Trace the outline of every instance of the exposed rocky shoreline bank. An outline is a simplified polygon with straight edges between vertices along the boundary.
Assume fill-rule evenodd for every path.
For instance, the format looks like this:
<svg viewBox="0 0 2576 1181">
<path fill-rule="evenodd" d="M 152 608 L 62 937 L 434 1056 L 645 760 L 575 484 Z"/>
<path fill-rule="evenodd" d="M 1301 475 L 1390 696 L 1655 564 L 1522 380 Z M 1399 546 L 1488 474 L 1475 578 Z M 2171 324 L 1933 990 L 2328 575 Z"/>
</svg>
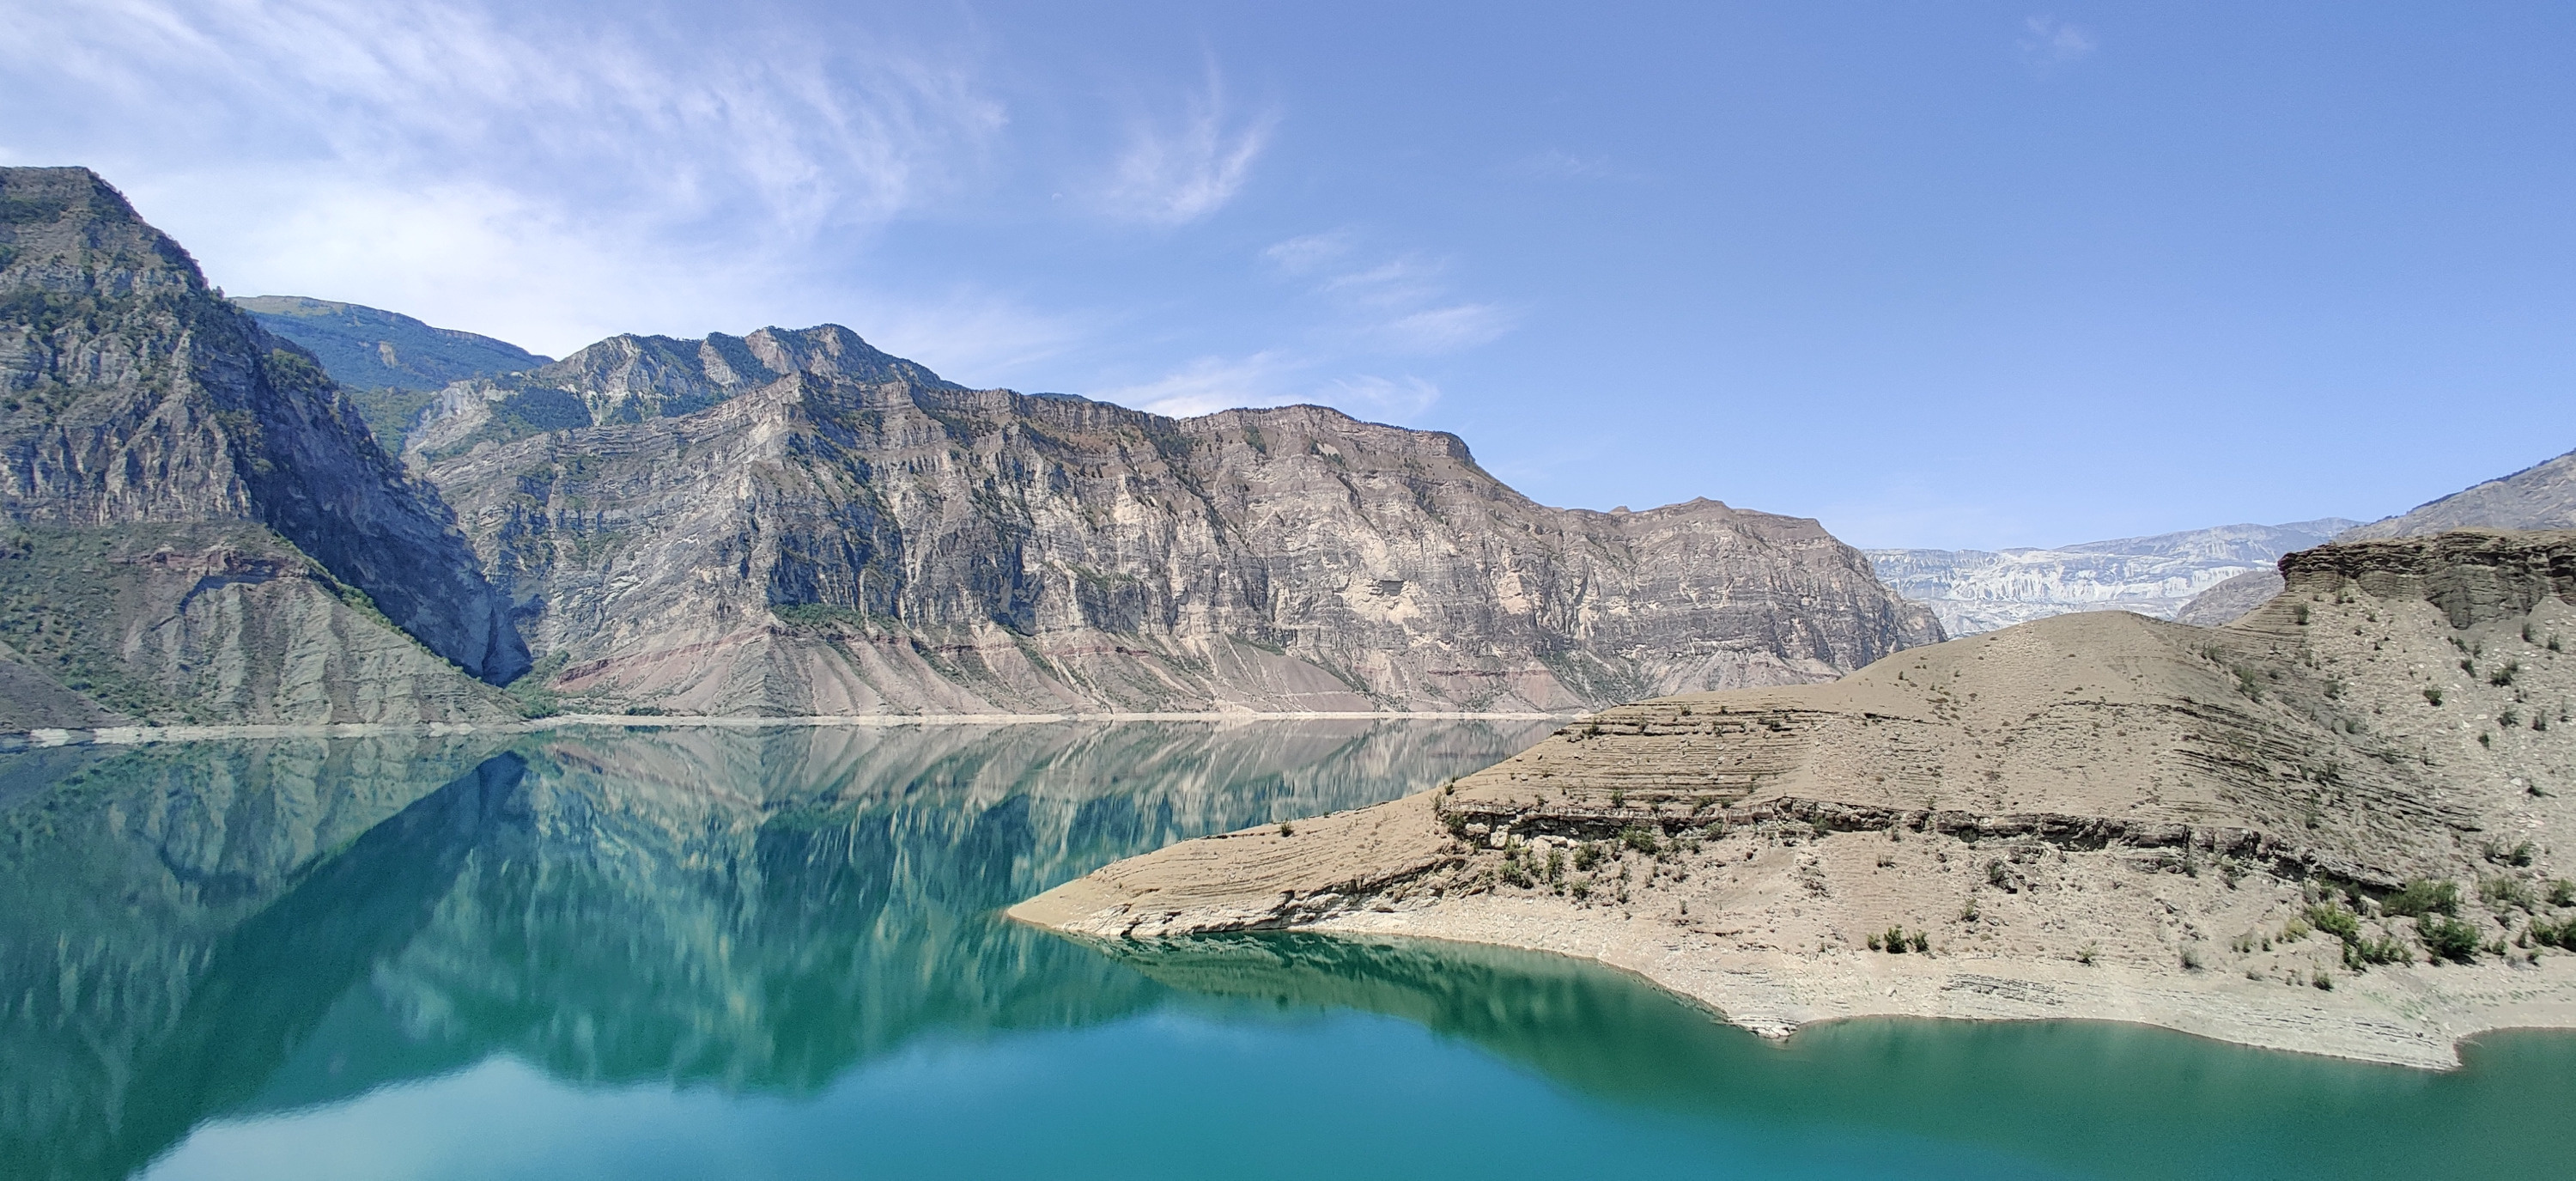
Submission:
<svg viewBox="0 0 2576 1181">
<path fill-rule="evenodd" d="M 1146 941 L 1249 928 L 1408 935 L 1491 943 L 1597 958 L 1715 1007 L 1734 1023 L 1779 1036 L 1816 1021 L 1867 1015 L 2134 1020 L 2258 1046 L 2432 1067 L 2455 1064 L 2458 1039 L 2503 1027 L 2576 1027 L 2576 884 L 2567 879 L 2576 840 L 2576 657 L 2576 533 L 2460 533 L 2310 550 L 2284 560 L 2288 591 L 2228 629 L 2199 629 L 2116 613 L 2072 614 L 1898 655 L 1829 685 L 1688 695 L 1614 708 L 1438 792 L 1335 816 L 1190 842 L 1114 865 L 1014 908 L 1015 917 L 1091 938 Z"/>
</svg>

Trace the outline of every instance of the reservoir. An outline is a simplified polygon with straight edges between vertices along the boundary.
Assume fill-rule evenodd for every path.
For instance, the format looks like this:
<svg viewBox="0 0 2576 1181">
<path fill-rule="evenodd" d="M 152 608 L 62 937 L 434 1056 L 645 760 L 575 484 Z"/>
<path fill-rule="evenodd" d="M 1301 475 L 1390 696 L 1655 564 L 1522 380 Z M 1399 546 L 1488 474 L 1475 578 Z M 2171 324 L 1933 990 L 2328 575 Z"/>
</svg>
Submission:
<svg viewBox="0 0 2576 1181">
<path fill-rule="evenodd" d="M 0 756 L 0 1157 L 10 1178 L 1566 1177 L 2524 1178 L 2566 1175 L 2576 1094 L 2576 1035 L 2503 1033 L 2467 1046 L 2465 1069 L 2443 1074 L 2234 1047 L 2155 1029 L 2099 1023 L 1845 1022 L 1769 1043 L 1616 971 L 1557 957 L 1471 946 L 1272 933 L 1105 949 L 1008 923 L 1001 908 L 1113 860 L 1190 837 L 1374 803 L 1483 767 L 1545 735 L 1551 723 L 1459 720 L 1270 721 L 657 729 L 51 748 Z"/>
</svg>

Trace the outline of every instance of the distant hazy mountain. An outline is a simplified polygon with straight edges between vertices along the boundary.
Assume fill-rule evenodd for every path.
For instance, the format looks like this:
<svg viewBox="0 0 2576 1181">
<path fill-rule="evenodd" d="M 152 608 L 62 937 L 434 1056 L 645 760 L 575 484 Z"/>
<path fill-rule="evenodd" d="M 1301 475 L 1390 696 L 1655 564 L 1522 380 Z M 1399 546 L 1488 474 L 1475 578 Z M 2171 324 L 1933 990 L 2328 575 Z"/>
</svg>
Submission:
<svg viewBox="0 0 2576 1181">
<path fill-rule="evenodd" d="M 2338 541 L 2376 540 L 2427 535 L 2465 528 L 2532 530 L 2576 527 L 2576 452 L 2571 452 L 2499 479 L 2491 480 L 2418 507 L 2406 513 L 2347 530 L 2334 538 Z M 2200 596 L 2174 616 L 2180 621 L 2201 626 L 2219 626 L 2243 615 L 2281 591 L 2283 580 L 2278 571 L 2267 566 L 2231 579 Z"/>
<path fill-rule="evenodd" d="M 2426 535 L 2462 528 L 2549 529 L 2576 527 L 2576 452 L 2571 452 L 2499 479 L 2491 480 L 2420 506 L 2406 513 L 2352 529 L 2337 538 L 2352 541 Z"/>
<path fill-rule="evenodd" d="M 2233 577 L 2255 570 L 2269 571 L 2282 554 L 2317 545 L 2356 523 L 2345 519 L 2329 518 L 2271 526 L 2246 524 L 2048 548 L 2018 548 L 1995 551 L 1910 549 L 1866 550 L 1881 580 L 1900 594 L 1931 607 L 1950 636 L 1970 634 L 2073 611 L 2119 609 L 2170 619 L 2195 596 Z"/>
<path fill-rule="evenodd" d="M 270 333 L 297 343 L 319 360 L 328 374 L 355 397 L 365 421 L 389 450 L 401 449 L 402 436 L 431 400 L 431 393 L 453 382 L 527 370 L 552 360 L 499 340 L 467 332 L 435 327 L 408 316 L 360 305 L 294 296 L 257 296 L 232 300 Z"/>
</svg>

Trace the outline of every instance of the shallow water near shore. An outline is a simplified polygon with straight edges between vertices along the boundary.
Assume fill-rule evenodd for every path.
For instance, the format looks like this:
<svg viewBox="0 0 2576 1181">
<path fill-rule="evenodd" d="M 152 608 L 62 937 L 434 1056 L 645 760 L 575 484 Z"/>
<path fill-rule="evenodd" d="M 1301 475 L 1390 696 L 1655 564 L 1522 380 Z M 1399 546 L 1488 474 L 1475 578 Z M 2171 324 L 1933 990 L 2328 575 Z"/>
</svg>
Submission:
<svg viewBox="0 0 2576 1181">
<path fill-rule="evenodd" d="M 1108 950 L 1007 923 L 999 908 L 1112 860 L 1188 837 L 1387 799 L 1488 764 L 1546 732 L 1544 721 L 1348 720 L 396 736 L 37 750 L 0 758 L 0 1153 L 12 1177 L 971 1177 L 1640 1175 L 1782 1177 L 2536 1177 L 2565 1171 L 2564 1113 L 2576 1105 L 2576 1035 L 2490 1034 L 2447 1075 L 2246 1049 L 2145 1028 L 2096 1023 L 1848 1022 L 1767 1043 L 1619 972 L 1552 956 L 1432 942 L 1267 934 Z"/>
</svg>

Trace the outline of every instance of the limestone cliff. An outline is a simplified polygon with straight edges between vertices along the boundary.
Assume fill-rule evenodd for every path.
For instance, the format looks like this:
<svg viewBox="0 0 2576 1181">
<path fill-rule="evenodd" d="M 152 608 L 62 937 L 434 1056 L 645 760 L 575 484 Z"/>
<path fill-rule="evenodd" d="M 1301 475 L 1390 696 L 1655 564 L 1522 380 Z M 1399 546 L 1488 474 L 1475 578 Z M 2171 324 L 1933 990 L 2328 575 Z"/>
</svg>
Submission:
<svg viewBox="0 0 2576 1181">
<path fill-rule="evenodd" d="M 1573 710 L 1663 692 L 1824 680 L 1938 635 L 1937 623 L 1881 586 L 1862 557 L 1812 522 L 1697 501 L 1635 514 L 1560 510 L 1533 504 L 1483 471 L 1455 436 L 1374 425 L 1311 405 L 1171 419 L 1072 397 L 963 389 L 831 326 L 693 341 L 621 336 L 523 376 L 450 387 L 407 454 L 445 492 L 490 570 L 510 585 L 567 707 L 776 714 L 1110 710 Z"/>
<path fill-rule="evenodd" d="M 2284 559 L 2288 591 L 2227 629 L 2205 630 L 2112 611 L 2061 616 L 1905 653 L 1828 685 L 1676 696 L 1612 708 L 1438 794 L 1171 847 L 1058 888 L 1013 913 L 1094 937 L 1142 938 L 1257 927 L 1408 932 L 1597 955 L 1703 999 L 1757 1030 L 1865 1013 L 2134 1019 L 2260 1044 L 2427 1064 L 2453 1062 L 2452 1040 L 2485 1027 L 2576 1026 L 2576 957 L 2576 840 L 2576 533 L 2469 533 L 2308 549 Z"/>
<path fill-rule="evenodd" d="M 435 493 L 374 444 L 347 400 L 305 353 L 270 336 L 211 290 L 181 247 L 140 220 L 119 194 L 86 169 L 0 169 L 0 508 L 12 529 L 0 551 L 0 634 L 19 657 L 8 681 L 37 686 L 17 698 L 52 701 L 39 714 L 83 713 L 50 693 L 89 695 L 117 714 L 159 720 L 325 722 L 499 715 L 501 706 L 454 670 L 505 682 L 529 665 L 524 646 Z M 32 716 L 0 718 L 0 726 L 28 725 Z"/>
</svg>

